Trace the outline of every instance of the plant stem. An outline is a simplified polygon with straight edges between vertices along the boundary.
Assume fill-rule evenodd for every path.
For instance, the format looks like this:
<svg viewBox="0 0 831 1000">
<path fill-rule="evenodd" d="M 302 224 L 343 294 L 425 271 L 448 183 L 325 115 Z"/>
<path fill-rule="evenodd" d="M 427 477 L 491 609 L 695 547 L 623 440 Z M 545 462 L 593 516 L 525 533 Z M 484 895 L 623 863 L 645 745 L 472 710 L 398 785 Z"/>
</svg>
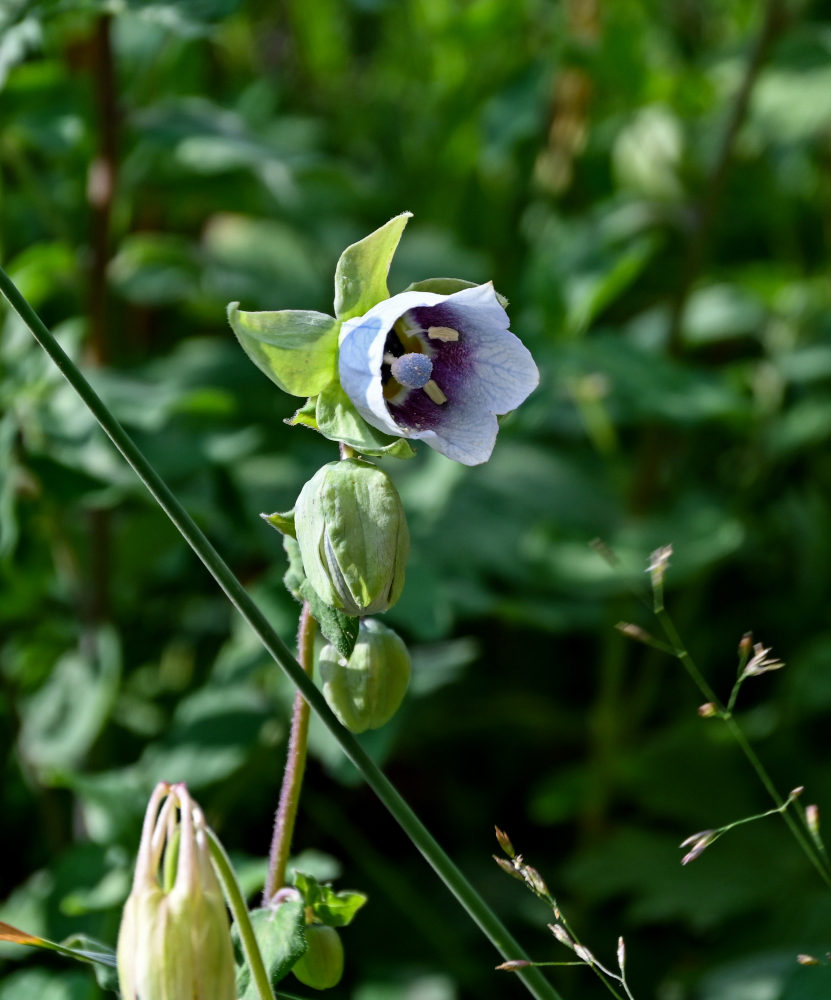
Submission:
<svg viewBox="0 0 831 1000">
<path fill-rule="evenodd" d="M 258 993 L 261 1000 L 274 1000 L 274 995 L 245 902 L 238 884 L 230 861 L 221 843 L 212 830 L 208 827 L 209 844 L 212 860 L 239 933 L 245 957 Z"/>
<path fill-rule="evenodd" d="M 304 776 L 310 713 L 309 704 L 298 689 L 295 693 L 286 764 L 269 855 L 269 868 L 263 895 L 263 905 L 268 906 L 276 892 L 284 886 L 287 865 Z M 304 603 L 300 618 L 298 637 L 298 661 L 311 679 L 313 672 L 316 624 L 308 603 Z"/>
<path fill-rule="evenodd" d="M 5 272 L 0 267 L 0 290 L 82 400 L 182 536 L 201 560 L 234 606 L 257 634 L 264 647 L 303 695 L 367 783 L 469 916 L 506 960 L 527 958 L 525 952 L 447 854 L 442 849 L 400 794 L 355 739 L 338 721 L 315 686 L 281 640 L 267 618 L 164 482 L 61 347 Z M 525 968 L 516 973 L 531 994 L 539 1000 L 560 1000 L 559 994 L 537 969 Z"/>
</svg>

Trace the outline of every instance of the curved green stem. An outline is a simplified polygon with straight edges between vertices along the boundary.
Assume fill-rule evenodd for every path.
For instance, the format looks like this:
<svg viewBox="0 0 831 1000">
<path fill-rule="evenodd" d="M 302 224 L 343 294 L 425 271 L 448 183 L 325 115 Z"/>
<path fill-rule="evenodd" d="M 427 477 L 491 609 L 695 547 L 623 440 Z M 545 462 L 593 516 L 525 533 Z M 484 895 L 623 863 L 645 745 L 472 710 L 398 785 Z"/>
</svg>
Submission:
<svg viewBox="0 0 831 1000">
<path fill-rule="evenodd" d="M 18 314 L 190 546 L 204 564 L 231 602 L 256 633 L 265 648 L 309 703 L 370 787 L 470 917 L 506 960 L 527 958 L 525 952 L 419 819 L 397 790 L 348 731 L 338 721 L 315 686 L 279 637 L 266 617 L 135 444 L 63 350 L 5 272 L 0 267 L 0 289 Z M 531 994 L 541 1000 L 560 1000 L 559 994 L 536 968 L 525 968 L 516 973 Z"/>
<path fill-rule="evenodd" d="M 286 764 L 269 855 L 269 867 L 263 895 L 263 905 L 268 906 L 274 895 L 285 883 L 286 871 L 305 770 L 310 712 L 308 703 L 299 690 L 295 694 Z M 314 645 L 316 625 L 308 603 L 304 603 L 300 618 L 298 637 L 298 659 L 308 676 L 312 678 Z"/>
<path fill-rule="evenodd" d="M 274 995 L 245 902 L 235 876 L 230 860 L 215 833 L 208 827 L 209 844 L 212 860 L 239 933 L 245 957 L 258 993 L 261 1000 L 276 1000 Z"/>
</svg>

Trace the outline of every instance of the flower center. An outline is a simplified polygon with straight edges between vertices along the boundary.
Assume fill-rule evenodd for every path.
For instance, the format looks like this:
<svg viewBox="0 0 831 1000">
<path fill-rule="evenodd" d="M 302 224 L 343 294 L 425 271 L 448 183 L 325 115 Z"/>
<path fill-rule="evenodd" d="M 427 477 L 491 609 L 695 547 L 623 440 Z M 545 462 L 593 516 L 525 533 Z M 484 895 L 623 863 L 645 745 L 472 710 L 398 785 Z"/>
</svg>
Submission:
<svg viewBox="0 0 831 1000">
<path fill-rule="evenodd" d="M 417 353 L 407 353 L 393 359 L 391 363 L 391 375 L 402 385 L 411 389 L 419 389 L 425 387 L 432 377 L 432 361 L 425 354 Z"/>
</svg>

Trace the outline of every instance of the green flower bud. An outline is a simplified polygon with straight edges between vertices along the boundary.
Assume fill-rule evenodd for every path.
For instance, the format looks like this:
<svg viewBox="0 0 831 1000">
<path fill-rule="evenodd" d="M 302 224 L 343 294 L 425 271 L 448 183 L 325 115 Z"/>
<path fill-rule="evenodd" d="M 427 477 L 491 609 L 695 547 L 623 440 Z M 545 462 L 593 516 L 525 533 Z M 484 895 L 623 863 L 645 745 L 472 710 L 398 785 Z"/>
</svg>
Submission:
<svg viewBox="0 0 831 1000">
<path fill-rule="evenodd" d="M 396 633 L 375 619 L 362 619 L 356 644 L 348 661 L 342 658 L 334 646 L 328 645 L 322 649 L 318 659 L 318 667 L 323 693 L 329 706 L 344 726 L 353 732 L 358 733 L 384 725 L 397 711 L 407 690 L 410 676 L 410 658 L 405 645 Z"/>
<path fill-rule="evenodd" d="M 207 834 L 203 815 L 183 785 L 159 784 L 151 797 L 145 817 L 133 885 L 123 911 L 117 947 L 117 967 L 122 1000 L 232 1000 L 236 997 L 234 960 L 228 920 L 222 893 L 210 860 Z"/>
<path fill-rule="evenodd" d="M 403 588 L 406 561 L 409 551 L 409 537 L 404 511 L 397 491 L 388 476 L 374 465 L 358 459 L 348 459 L 326 465 L 302 488 L 295 509 L 295 528 L 305 573 L 310 584 L 325 603 L 353 616 L 383 613 L 397 601 Z"/>
<path fill-rule="evenodd" d="M 307 950 L 294 966 L 292 970 L 296 978 L 305 985 L 320 990 L 331 988 L 338 984 L 342 976 L 344 965 L 344 952 L 342 943 L 336 929 L 325 925 L 313 924 L 306 927 Z"/>
</svg>

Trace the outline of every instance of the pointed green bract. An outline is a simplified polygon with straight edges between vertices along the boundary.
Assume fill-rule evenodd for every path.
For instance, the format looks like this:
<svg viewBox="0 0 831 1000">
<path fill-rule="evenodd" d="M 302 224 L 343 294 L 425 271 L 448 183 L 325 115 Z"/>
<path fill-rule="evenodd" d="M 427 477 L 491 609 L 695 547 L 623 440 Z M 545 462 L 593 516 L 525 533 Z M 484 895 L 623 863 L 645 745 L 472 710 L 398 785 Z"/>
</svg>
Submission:
<svg viewBox="0 0 831 1000">
<path fill-rule="evenodd" d="M 284 513 L 277 512 L 270 514 L 264 513 L 260 515 L 264 520 L 277 530 L 296 539 L 295 518 L 293 509 Z"/>
<path fill-rule="evenodd" d="M 391 261 L 408 220 L 412 213 L 404 212 L 394 218 L 362 240 L 348 247 L 341 256 L 336 267 L 335 282 L 335 314 L 340 321 L 361 315 L 379 302 L 389 297 L 386 280 Z"/>
<path fill-rule="evenodd" d="M 252 312 L 241 311 L 237 302 L 228 305 L 228 320 L 243 349 L 252 361 L 280 388 L 291 395 L 302 396 L 314 396 L 336 377 L 337 371 L 338 336 L 340 323 L 332 317 L 318 312 L 295 310 Z"/>
<path fill-rule="evenodd" d="M 307 426 L 314 430 L 318 430 L 316 415 L 316 408 L 317 396 L 309 398 L 295 413 L 292 417 L 283 421 L 290 426 L 300 425 Z"/>
<path fill-rule="evenodd" d="M 316 426 L 320 433 L 330 440 L 342 442 L 363 455 L 377 457 L 388 455 L 399 458 L 412 458 L 416 452 L 405 439 L 388 435 L 369 425 L 358 412 L 338 381 L 329 384 L 317 397 L 315 413 Z M 293 422 L 308 422 L 300 417 L 300 410 Z"/>
</svg>

